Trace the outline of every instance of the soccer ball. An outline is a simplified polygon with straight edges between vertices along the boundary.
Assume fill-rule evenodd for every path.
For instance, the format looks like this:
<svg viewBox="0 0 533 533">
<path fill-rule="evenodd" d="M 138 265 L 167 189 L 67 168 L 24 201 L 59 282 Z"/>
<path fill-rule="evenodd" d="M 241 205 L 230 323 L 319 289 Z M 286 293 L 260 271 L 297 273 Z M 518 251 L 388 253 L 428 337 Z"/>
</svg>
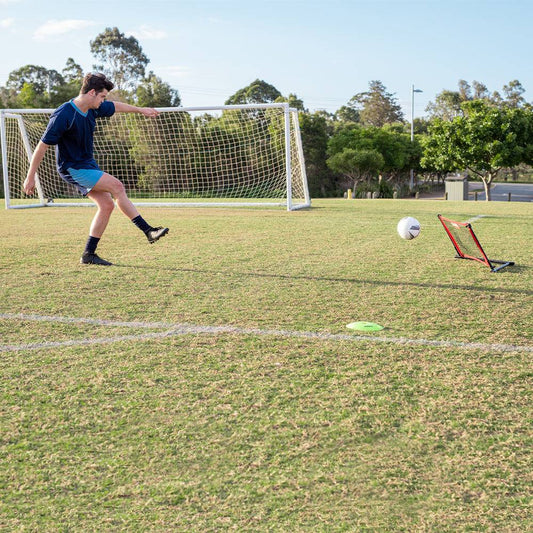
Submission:
<svg viewBox="0 0 533 533">
<path fill-rule="evenodd" d="M 398 233 L 402 238 L 407 240 L 411 240 L 415 238 L 419 235 L 420 231 L 420 224 L 416 218 L 410 217 L 404 217 L 398 222 L 397 229 Z"/>
</svg>

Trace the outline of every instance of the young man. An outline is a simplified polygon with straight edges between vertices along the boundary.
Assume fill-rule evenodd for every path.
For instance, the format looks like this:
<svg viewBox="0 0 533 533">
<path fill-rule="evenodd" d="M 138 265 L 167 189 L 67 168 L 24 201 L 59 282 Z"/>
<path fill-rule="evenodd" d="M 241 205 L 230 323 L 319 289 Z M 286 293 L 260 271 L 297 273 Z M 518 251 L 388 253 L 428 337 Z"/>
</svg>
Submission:
<svg viewBox="0 0 533 533">
<path fill-rule="evenodd" d="M 112 116 L 115 112 L 140 113 L 147 117 L 155 117 L 159 114 L 157 110 L 150 108 L 142 108 L 119 102 L 106 101 L 107 94 L 115 85 L 102 74 L 93 74 L 89 73 L 84 78 L 79 95 L 55 110 L 43 135 L 34 152 L 23 188 L 27 195 L 33 194 L 35 189 L 35 175 L 48 147 L 55 144 L 58 173 L 65 181 L 77 187 L 81 194 L 88 196 L 97 206 L 97 211 L 92 222 L 85 250 L 80 260 L 81 264 L 110 265 L 112 264 L 96 255 L 96 247 L 106 228 L 115 205 L 113 198 L 122 213 L 128 217 L 146 236 L 150 243 L 154 243 L 169 232 L 168 228 L 150 226 L 143 218 L 127 196 L 124 186 L 117 178 L 100 170 L 93 156 L 93 135 L 97 118 Z"/>
</svg>

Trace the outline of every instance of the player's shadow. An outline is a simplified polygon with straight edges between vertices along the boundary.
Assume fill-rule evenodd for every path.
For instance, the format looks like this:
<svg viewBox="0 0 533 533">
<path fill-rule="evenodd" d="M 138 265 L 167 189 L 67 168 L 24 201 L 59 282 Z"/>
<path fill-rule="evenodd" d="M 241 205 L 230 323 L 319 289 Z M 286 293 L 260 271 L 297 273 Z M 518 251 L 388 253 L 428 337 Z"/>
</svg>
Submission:
<svg viewBox="0 0 533 533">
<path fill-rule="evenodd" d="M 320 276 L 292 275 L 275 273 L 247 272 L 241 272 L 192 268 L 164 267 L 157 267 L 153 265 L 136 265 L 120 264 L 114 263 L 115 267 L 125 268 L 155 270 L 178 273 L 196 273 L 220 276 L 260 278 L 286 280 L 317 281 L 323 282 L 348 283 L 366 285 L 397 287 L 438 288 L 436 289 L 475 291 L 479 291 L 485 293 L 501 293 L 525 295 L 533 295 L 533 290 L 513 288 L 488 287 L 484 285 L 450 284 L 403 282 L 340 277 Z M 509 273 L 520 273 L 531 268 L 527 266 L 523 266 L 516 265 L 507 267 Z M 490 273 L 487 268 L 487 274 L 497 276 L 503 274 L 499 273 Z"/>
</svg>

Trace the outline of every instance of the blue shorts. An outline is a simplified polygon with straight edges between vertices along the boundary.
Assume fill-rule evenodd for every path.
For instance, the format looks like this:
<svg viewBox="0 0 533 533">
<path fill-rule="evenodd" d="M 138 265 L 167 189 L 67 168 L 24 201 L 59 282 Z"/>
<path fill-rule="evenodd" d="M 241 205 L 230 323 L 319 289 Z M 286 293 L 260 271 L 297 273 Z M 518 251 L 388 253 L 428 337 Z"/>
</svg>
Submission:
<svg viewBox="0 0 533 533">
<path fill-rule="evenodd" d="M 81 194 L 87 195 L 97 183 L 104 173 L 101 169 L 80 169 L 68 168 L 68 172 L 70 176 L 71 180 L 66 180 L 76 186 Z"/>
</svg>

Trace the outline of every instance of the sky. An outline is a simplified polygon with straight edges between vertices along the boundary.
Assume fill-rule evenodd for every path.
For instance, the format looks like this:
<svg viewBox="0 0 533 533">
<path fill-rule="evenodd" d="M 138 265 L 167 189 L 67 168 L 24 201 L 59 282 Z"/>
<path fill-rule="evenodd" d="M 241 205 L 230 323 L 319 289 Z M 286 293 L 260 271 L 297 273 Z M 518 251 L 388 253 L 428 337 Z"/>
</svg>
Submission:
<svg viewBox="0 0 533 533">
<path fill-rule="evenodd" d="M 123 34 L 135 36 L 150 61 L 148 68 L 180 93 L 182 107 L 223 105 L 226 99 L 256 79 L 261 79 L 274 86 L 285 96 L 296 94 L 310 111 L 323 110 L 333 113 L 357 94 L 366 91 L 371 80 L 380 80 L 402 107 L 406 120 L 426 115 L 426 107 L 442 90 L 456 90 L 460 79 L 483 82 L 491 92 L 498 91 L 511 80 L 518 79 L 526 90 L 523 97 L 533 102 L 532 33 L 533 4 L 530 0 L 211 0 L 22 0 L 0 0 L 0 85 L 5 85 L 10 72 L 30 63 L 61 72 L 70 56 L 86 71 L 92 70 L 95 60 L 90 51 L 90 41 L 108 27 L 118 27 Z M 414 94 L 414 107 L 411 100 L 413 87 L 424 92 Z"/>
</svg>

